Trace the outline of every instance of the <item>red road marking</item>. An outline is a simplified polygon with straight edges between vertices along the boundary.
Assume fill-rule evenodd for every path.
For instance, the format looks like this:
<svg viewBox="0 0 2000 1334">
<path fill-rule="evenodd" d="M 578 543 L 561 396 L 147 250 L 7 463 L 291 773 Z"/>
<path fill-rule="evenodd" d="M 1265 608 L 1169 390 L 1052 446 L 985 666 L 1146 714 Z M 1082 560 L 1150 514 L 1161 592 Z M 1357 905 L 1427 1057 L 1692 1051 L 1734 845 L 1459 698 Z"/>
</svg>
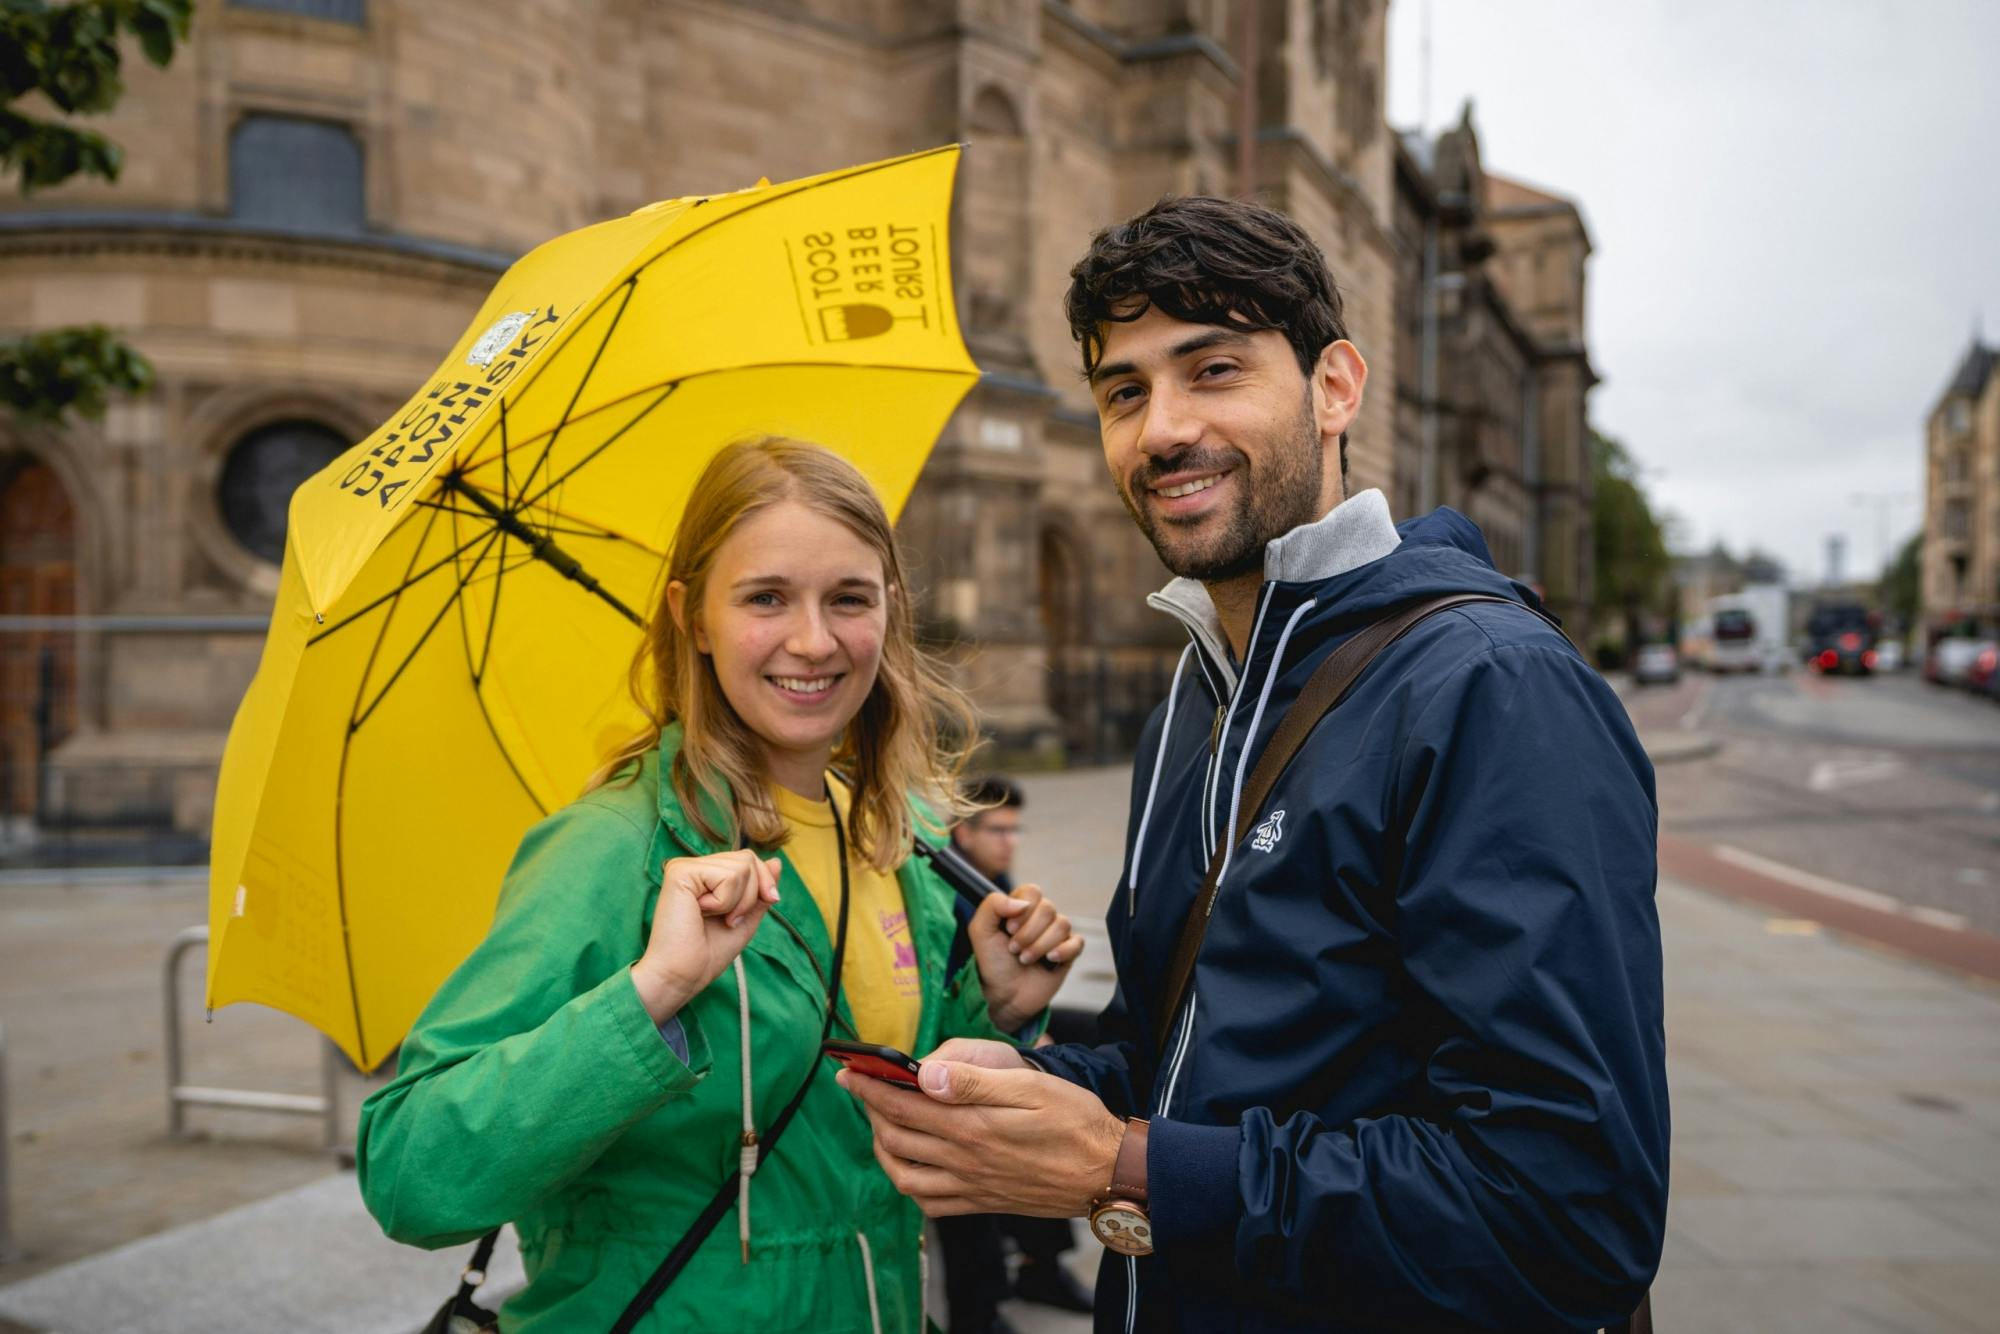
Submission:
<svg viewBox="0 0 2000 1334">
<path fill-rule="evenodd" d="M 1755 903 L 1790 916 L 1814 920 L 1831 929 L 1866 940 L 1931 963 L 1954 968 L 1988 980 L 2000 981 L 2000 937 L 1974 928 L 1951 930 L 1900 914 L 1890 913 L 1823 895 L 1721 859 L 1707 844 L 1663 833 L 1659 838 L 1659 865 L 1663 872 L 1711 892 Z"/>
</svg>

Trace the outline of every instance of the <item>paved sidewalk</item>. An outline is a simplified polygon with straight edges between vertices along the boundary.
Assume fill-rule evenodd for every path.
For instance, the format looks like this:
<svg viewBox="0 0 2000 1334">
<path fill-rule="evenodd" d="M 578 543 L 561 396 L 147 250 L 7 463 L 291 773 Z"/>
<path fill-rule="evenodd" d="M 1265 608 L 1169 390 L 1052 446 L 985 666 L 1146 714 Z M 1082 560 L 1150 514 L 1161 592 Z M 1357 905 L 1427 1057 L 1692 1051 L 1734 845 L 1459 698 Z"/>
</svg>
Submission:
<svg viewBox="0 0 2000 1334">
<path fill-rule="evenodd" d="M 2000 991 L 1847 942 L 1800 920 L 1774 919 L 1672 881 L 1658 895 L 1665 934 L 1674 1155 L 1667 1250 L 1655 1293 L 1656 1320 L 1663 1334 L 1962 1334 L 2000 1330 Z M 1083 1334 L 1088 1322 L 1016 1303 L 1008 1314 L 1028 1334 Z M 1072 1255 L 1086 1273 L 1094 1269 L 1095 1255 Z"/>
<path fill-rule="evenodd" d="M 1675 1124 L 1668 1247 L 1655 1302 L 1661 1329 L 1820 1334 L 1887 1330 L 1955 1332 L 2000 1329 L 2000 991 L 1834 937 L 1802 919 L 1776 918 L 1667 881 L 1659 894 L 1667 951 L 1669 1074 Z"/>
<path fill-rule="evenodd" d="M 318 1179 L 336 1170 L 319 1123 L 310 1118 L 202 1108 L 188 1111 L 189 1140 L 168 1138 L 162 1016 L 162 963 L 176 932 L 206 919 L 206 883 L 178 875 L 156 880 L 98 882 L 81 874 L 66 881 L 0 885 L 0 1022 L 5 1024 L 7 1154 L 13 1240 L 26 1256 L 0 1265 L 0 1284 Z M 187 1082 L 309 1095 L 320 1092 L 319 1037 L 295 1019 L 255 1006 L 229 1007 L 204 1023 L 202 1002 L 203 951 L 188 954 L 180 981 Z"/>
</svg>

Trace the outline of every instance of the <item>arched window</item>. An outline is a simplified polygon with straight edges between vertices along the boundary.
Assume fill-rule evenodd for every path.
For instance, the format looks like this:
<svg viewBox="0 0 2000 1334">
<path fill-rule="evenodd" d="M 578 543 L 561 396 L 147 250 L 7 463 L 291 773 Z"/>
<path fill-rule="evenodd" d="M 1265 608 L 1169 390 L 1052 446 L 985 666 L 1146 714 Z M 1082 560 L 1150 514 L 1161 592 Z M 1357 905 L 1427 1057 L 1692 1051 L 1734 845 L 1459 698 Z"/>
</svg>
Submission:
<svg viewBox="0 0 2000 1334">
<path fill-rule="evenodd" d="M 294 420 L 267 424 L 248 433 L 228 451 L 219 477 L 217 502 L 225 524 L 236 540 L 252 553 L 274 564 L 282 562 L 290 498 L 295 488 L 342 453 L 349 443 L 328 427 L 315 422 Z"/>
<path fill-rule="evenodd" d="M 231 216 L 240 221 L 295 231 L 353 233 L 365 230 L 366 216 L 362 144 L 345 125 L 280 115 L 254 114 L 243 117 L 232 130 L 229 165 Z"/>
</svg>

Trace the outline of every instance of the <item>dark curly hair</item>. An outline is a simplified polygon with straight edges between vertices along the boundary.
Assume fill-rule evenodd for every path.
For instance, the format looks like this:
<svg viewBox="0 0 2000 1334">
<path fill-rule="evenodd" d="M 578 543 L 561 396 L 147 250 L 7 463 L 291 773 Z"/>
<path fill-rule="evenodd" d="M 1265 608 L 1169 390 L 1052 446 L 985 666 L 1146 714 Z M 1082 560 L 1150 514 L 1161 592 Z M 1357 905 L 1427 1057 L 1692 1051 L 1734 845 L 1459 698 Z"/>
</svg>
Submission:
<svg viewBox="0 0 2000 1334">
<path fill-rule="evenodd" d="M 1096 233 L 1085 255 L 1073 267 L 1064 307 L 1088 377 L 1102 359 L 1106 324 L 1138 320 L 1154 305 L 1178 321 L 1282 333 L 1291 345 L 1302 372 L 1309 376 L 1325 346 L 1348 338 L 1340 296 L 1320 248 L 1296 222 L 1267 206 L 1248 201 L 1191 196 L 1165 198 L 1131 219 Z M 1340 439 L 1343 481 L 1346 475 L 1347 437 Z"/>
</svg>

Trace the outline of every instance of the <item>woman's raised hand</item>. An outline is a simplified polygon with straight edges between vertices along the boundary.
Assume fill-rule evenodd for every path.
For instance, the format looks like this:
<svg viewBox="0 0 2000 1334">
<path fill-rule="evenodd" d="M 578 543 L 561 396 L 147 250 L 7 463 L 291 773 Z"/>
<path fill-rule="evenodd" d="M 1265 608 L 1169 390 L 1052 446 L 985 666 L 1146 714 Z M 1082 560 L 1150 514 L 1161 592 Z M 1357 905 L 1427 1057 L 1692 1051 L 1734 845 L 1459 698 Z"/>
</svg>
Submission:
<svg viewBox="0 0 2000 1334">
<path fill-rule="evenodd" d="M 757 929 L 768 906 L 780 900 L 777 886 L 781 863 L 778 858 L 760 859 L 751 851 L 741 850 L 707 856 L 673 859 L 666 862 L 647 949 L 631 970 L 635 987 L 655 1024 L 664 1023 L 732 963 Z"/>
<path fill-rule="evenodd" d="M 1049 1005 L 1084 946 L 1083 938 L 1072 933 L 1070 920 L 1034 885 L 1022 885 L 1009 894 L 989 893 L 967 926 L 990 1016 L 1001 1032 L 1013 1032 Z M 1040 966 L 1043 958 L 1058 966 L 1051 969 Z"/>
</svg>

